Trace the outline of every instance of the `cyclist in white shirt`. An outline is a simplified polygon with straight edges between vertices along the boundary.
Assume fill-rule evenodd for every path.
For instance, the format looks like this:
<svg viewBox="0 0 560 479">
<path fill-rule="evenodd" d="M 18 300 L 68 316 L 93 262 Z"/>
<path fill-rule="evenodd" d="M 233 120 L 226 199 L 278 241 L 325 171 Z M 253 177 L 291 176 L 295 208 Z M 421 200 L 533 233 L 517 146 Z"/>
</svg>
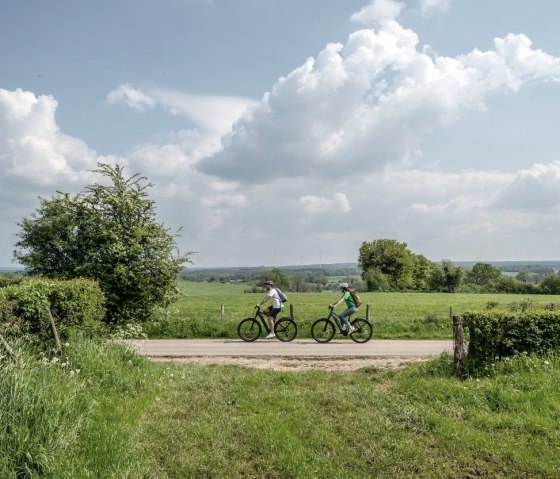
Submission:
<svg viewBox="0 0 560 479">
<path fill-rule="evenodd" d="M 274 330 L 275 320 L 278 314 L 282 309 L 282 303 L 280 299 L 279 295 L 274 286 L 272 281 L 268 280 L 263 283 L 267 290 L 267 294 L 260 302 L 256 304 L 256 307 L 259 307 L 266 302 L 270 300 L 272 301 L 271 307 L 267 307 L 263 312 L 267 315 L 269 324 L 270 333 L 264 338 L 267 339 L 274 338 L 275 336 Z"/>
</svg>

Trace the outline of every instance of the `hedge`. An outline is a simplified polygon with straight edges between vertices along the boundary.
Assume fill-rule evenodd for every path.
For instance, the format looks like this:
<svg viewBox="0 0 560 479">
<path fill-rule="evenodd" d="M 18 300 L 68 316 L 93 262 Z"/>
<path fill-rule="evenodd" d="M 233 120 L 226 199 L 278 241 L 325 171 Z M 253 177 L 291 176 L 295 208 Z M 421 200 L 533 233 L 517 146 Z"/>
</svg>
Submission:
<svg viewBox="0 0 560 479">
<path fill-rule="evenodd" d="M 50 308 L 56 323 L 58 332 L 61 338 L 66 338 L 69 329 L 78 328 L 86 332 L 95 334 L 99 333 L 104 329 L 103 320 L 105 315 L 104 296 L 96 281 L 84 279 L 78 279 L 65 281 L 46 279 L 24 279 L 18 283 L 0 288 L 0 322 L 1 330 L 6 334 L 27 334 L 39 336 L 43 339 L 50 336 L 48 317 L 48 308 Z"/>
<path fill-rule="evenodd" d="M 560 348 L 560 310 L 541 310 L 529 309 L 524 311 L 514 311 L 496 310 L 477 312 L 467 312 L 463 314 L 463 324 L 466 328 L 469 338 L 467 358 L 467 367 L 472 371 L 479 370 L 505 357 L 510 357 L 521 353 L 536 354 L 544 354 Z"/>
</svg>

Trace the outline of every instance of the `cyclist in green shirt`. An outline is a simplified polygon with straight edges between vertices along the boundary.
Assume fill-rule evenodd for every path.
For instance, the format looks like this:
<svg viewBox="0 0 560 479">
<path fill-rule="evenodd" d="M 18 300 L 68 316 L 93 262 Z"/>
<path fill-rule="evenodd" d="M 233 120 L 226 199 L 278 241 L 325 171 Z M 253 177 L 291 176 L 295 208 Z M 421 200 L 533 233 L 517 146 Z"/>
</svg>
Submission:
<svg viewBox="0 0 560 479">
<path fill-rule="evenodd" d="M 350 324 L 348 319 L 351 315 L 356 313 L 359 310 L 350 292 L 348 283 L 340 283 L 339 288 L 342 293 L 342 297 L 334 303 L 329 305 L 333 309 L 345 300 L 347 308 L 343 313 L 342 312 L 339 316 L 343 325 L 347 327 L 349 335 L 356 329 Z"/>
</svg>

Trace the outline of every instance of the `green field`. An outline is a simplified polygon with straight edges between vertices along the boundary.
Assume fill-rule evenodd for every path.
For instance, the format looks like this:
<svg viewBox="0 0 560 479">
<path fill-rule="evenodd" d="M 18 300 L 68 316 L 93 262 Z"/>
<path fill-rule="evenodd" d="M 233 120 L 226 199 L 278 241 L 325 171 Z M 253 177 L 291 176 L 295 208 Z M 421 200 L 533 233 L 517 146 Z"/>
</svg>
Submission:
<svg viewBox="0 0 560 479">
<path fill-rule="evenodd" d="M 560 477 L 560 387 L 560 362 L 558 357 L 521 357 L 499 364 L 491 377 L 461 381 L 452 377 L 452 362 L 449 355 L 399 371 L 380 372 L 370 367 L 351 373 L 261 371 L 230 366 L 167 365 L 152 363 L 111 342 L 71 338 L 59 362 L 47 357 L 43 362 L 16 346 L 17 360 L 0 357 L 0 477 L 8 479 L 41 478 L 64 479 L 115 478 L 177 479 L 182 478 L 251 479 L 488 478 L 515 479 Z"/>
<path fill-rule="evenodd" d="M 374 324 L 374 338 L 399 338 L 436 339 L 451 338 L 450 307 L 456 314 L 466 310 L 483 309 L 490 301 L 505 305 L 528 300 L 536 304 L 560 303 L 560 296 L 542 295 L 532 295 L 528 297 L 518 295 L 498 294 L 393 293 L 377 293 L 359 293 L 364 303 L 357 316 L 365 316 L 366 304 L 371 306 L 371 318 Z M 170 307 L 166 314 L 162 313 L 156 322 L 144 325 L 145 332 L 152 338 L 172 338 L 235 337 L 237 325 L 241 319 L 254 314 L 253 305 L 266 295 L 242 292 L 249 287 L 243 284 L 233 284 L 181 282 L 179 300 Z M 298 338 L 310 338 L 310 327 L 313 321 L 328 314 L 327 305 L 339 298 L 339 293 L 334 291 L 319 293 L 288 293 L 288 304 L 293 304 L 295 317 L 299 327 Z M 224 320 L 220 320 L 222 303 L 225 311 Z M 289 306 L 285 307 L 285 313 L 289 312 Z M 338 312 L 343 310 L 339 305 Z"/>
</svg>

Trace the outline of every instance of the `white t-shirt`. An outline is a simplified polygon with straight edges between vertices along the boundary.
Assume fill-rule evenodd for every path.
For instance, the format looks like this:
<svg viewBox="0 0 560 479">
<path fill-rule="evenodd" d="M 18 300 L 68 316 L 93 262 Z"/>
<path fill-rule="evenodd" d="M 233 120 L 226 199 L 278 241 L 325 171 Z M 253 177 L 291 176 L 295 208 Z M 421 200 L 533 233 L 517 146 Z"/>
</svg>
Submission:
<svg viewBox="0 0 560 479">
<path fill-rule="evenodd" d="M 280 300 L 280 298 L 275 288 L 271 288 L 268 292 L 268 296 L 272 299 L 272 307 L 275 308 L 281 309 L 282 308 L 282 304 Z"/>
</svg>

